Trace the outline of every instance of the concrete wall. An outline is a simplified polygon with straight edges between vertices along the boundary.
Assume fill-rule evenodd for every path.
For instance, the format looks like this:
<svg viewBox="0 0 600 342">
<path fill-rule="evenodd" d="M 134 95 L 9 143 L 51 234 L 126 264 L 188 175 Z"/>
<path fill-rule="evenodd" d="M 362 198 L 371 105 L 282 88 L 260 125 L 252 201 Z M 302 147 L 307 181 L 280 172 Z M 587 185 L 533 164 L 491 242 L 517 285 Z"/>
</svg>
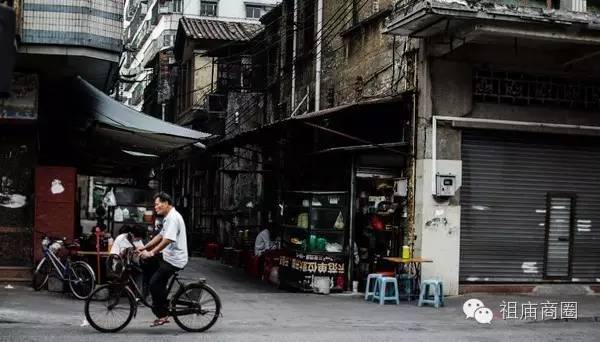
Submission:
<svg viewBox="0 0 600 342">
<path fill-rule="evenodd" d="M 597 71 L 590 67 L 587 75 L 581 70 L 567 73 L 561 65 L 565 56 L 555 58 L 542 51 L 532 51 L 525 56 L 509 49 L 501 49 L 492 45 L 467 46 L 443 58 L 435 58 L 428 55 L 427 46 L 423 45 L 419 52 L 418 67 L 419 102 L 417 124 L 417 152 L 415 199 L 415 254 L 427 258 L 433 259 L 433 263 L 423 265 L 423 279 L 439 277 L 443 280 L 446 294 L 458 294 L 460 253 L 460 188 L 457 195 L 446 201 L 437 201 L 432 195 L 432 116 L 449 116 L 552 123 L 562 123 L 576 125 L 600 125 L 600 118 L 596 113 L 549 107 L 521 106 L 491 103 L 475 103 L 473 97 L 473 83 L 474 67 L 483 65 L 494 69 L 539 74 L 547 74 L 588 78 Z M 461 185 L 462 168 L 461 155 L 461 127 L 438 121 L 436 145 L 437 160 L 436 171 L 440 173 L 449 172 L 457 176 L 458 186 Z M 576 130 L 528 128 L 482 124 L 470 125 L 475 128 L 484 128 L 568 134 L 583 134 Z"/>
<path fill-rule="evenodd" d="M 422 279 L 441 279 L 444 285 L 444 292 L 448 295 L 458 295 L 459 282 L 460 238 L 460 205 L 454 200 L 436 200 L 432 195 L 432 159 L 422 160 L 417 160 L 417 171 L 415 201 L 415 232 L 416 236 L 414 254 L 433 261 L 432 263 L 424 263 L 422 267 Z M 457 187 L 462 185 L 462 162 L 458 160 L 438 160 L 436 166 L 438 173 L 456 175 Z"/>
<path fill-rule="evenodd" d="M 194 71 L 194 75 L 192 100 L 194 104 L 201 104 L 204 98 L 211 90 L 210 86 L 212 82 L 212 58 L 208 57 L 203 57 L 200 51 L 195 53 L 193 65 Z M 215 72 L 216 74 L 216 67 Z"/>
</svg>

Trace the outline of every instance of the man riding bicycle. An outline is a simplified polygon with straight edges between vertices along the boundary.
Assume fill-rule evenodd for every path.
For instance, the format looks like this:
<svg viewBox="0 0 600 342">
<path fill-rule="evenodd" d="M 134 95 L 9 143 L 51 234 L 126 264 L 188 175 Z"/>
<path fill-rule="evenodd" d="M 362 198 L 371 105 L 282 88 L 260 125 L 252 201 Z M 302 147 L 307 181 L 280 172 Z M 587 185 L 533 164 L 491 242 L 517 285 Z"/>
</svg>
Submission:
<svg viewBox="0 0 600 342">
<path fill-rule="evenodd" d="M 151 277 L 149 282 L 153 303 L 152 311 L 157 318 L 151 325 L 152 327 L 162 325 L 169 322 L 168 318 L 167 283 L 170 277 L 175 273 L 183 269 L 188 261 L 188 255 L 185 223 L 182 217 L 174 207 L 171 197 L 163 191 L 154 196 L 154 208 L 157 214 L 164 216 L 162 230 L 149 242 L 144 246 L 137 249 L 141 252 L 141 257 L 145 259 L 155 257 L 162 252 L 162 258 L 160 258 L 158 268 Z"/>
</svg>

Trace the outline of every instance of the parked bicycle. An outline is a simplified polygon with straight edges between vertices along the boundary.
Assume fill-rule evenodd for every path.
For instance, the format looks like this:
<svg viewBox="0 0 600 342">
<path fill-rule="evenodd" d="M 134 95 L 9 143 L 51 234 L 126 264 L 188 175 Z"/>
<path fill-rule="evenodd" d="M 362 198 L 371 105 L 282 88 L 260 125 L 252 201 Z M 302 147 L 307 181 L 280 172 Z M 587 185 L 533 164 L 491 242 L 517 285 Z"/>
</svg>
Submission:
<svg viewBox="0 0 600 342">
<path fill-rule="evenodd" d="M 55 277 L 64 282 L 68 282 L 71 291 L 76 298 L 81 299 L 87 298 L 93 290 L 96 281 L 94 272 L 90 265 L 82 261 L 71 262 L 71 256 L 79 246 L 76 242 L 65 244 L 64 239 L 50 237 L 42 232 L 38 232 L 44 235 L 42 242 L 44 257 L 37 266 L 33 275 L 33 288 L 37 291 L 41 290 L 48 282 L 49 277 Z M 57 254 L 66 254 L 62 260 Z"/>
<path fill-rule="evenodd" d="M 93 328 L 101 332 L 117 332 L 126 327 L 137 314 L 139 302 L 151 309 L 152 306 L 139 288 L 131 273 L 133 268 L 132 259 L 135 253 L 133 249 L 129 249 L 122 258 L 113 254 L 107 261 L 107 272 L 112 272 L 112 280 L 107 284 L 96 288 L 86 300 L 84 308 L 86 319 Z M 168 282 L 168 293 L 172 294 L 173 286 L 176 282 L 178 287 L 174 294 L 169 297 L 169 314 L 180 328 L 189 332 L 204 332 L 213 326 L 219 318 L 221 307 L 221 302 L 215 290 L 207 284 L 204 278 L 192 283 L 184 284 L 176 272 Z"/>
</svg>

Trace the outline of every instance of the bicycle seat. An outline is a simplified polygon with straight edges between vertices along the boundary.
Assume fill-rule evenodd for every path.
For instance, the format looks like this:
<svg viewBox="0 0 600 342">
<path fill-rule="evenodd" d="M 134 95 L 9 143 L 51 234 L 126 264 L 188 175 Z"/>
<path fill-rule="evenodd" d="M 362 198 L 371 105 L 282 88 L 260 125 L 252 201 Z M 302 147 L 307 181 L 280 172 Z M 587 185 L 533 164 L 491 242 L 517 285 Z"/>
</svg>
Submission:
<svg viewBox="0 0 600 342">
<path fill-rule="evenodd" d="M 76 248 L 80 247 L 80 244 L 78 243 L 73 242 L 71 243 L 66 243 L 65 246 L 67 248 Z"/>
</svg>

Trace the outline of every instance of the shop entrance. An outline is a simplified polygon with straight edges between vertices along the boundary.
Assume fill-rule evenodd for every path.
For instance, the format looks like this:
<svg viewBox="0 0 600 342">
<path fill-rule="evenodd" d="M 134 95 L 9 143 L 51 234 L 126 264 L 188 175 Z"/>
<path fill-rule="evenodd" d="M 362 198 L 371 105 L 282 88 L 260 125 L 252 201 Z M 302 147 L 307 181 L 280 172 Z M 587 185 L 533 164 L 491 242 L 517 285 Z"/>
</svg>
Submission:
<svg viewBox="0 0 600 342">
<path fill-rule="evenodd" d="M 407 214 L 406 207 L 407 183 L 403 170 L 403 158 L 398 156 L 384 154 L 380 155 L 356 156 L 356 165 L 354 187 L 355 201 L 354 211 L 353 239 L 358 252 L 358 263 L 353 273 L 353 279 L 358 280 L 361 287 L 368 274 L 382 270 L 387 267 L 381 258 L 393 256 L 399 256 L 403 245 L 406 241 L 406 226 Z"/>
</svg>

